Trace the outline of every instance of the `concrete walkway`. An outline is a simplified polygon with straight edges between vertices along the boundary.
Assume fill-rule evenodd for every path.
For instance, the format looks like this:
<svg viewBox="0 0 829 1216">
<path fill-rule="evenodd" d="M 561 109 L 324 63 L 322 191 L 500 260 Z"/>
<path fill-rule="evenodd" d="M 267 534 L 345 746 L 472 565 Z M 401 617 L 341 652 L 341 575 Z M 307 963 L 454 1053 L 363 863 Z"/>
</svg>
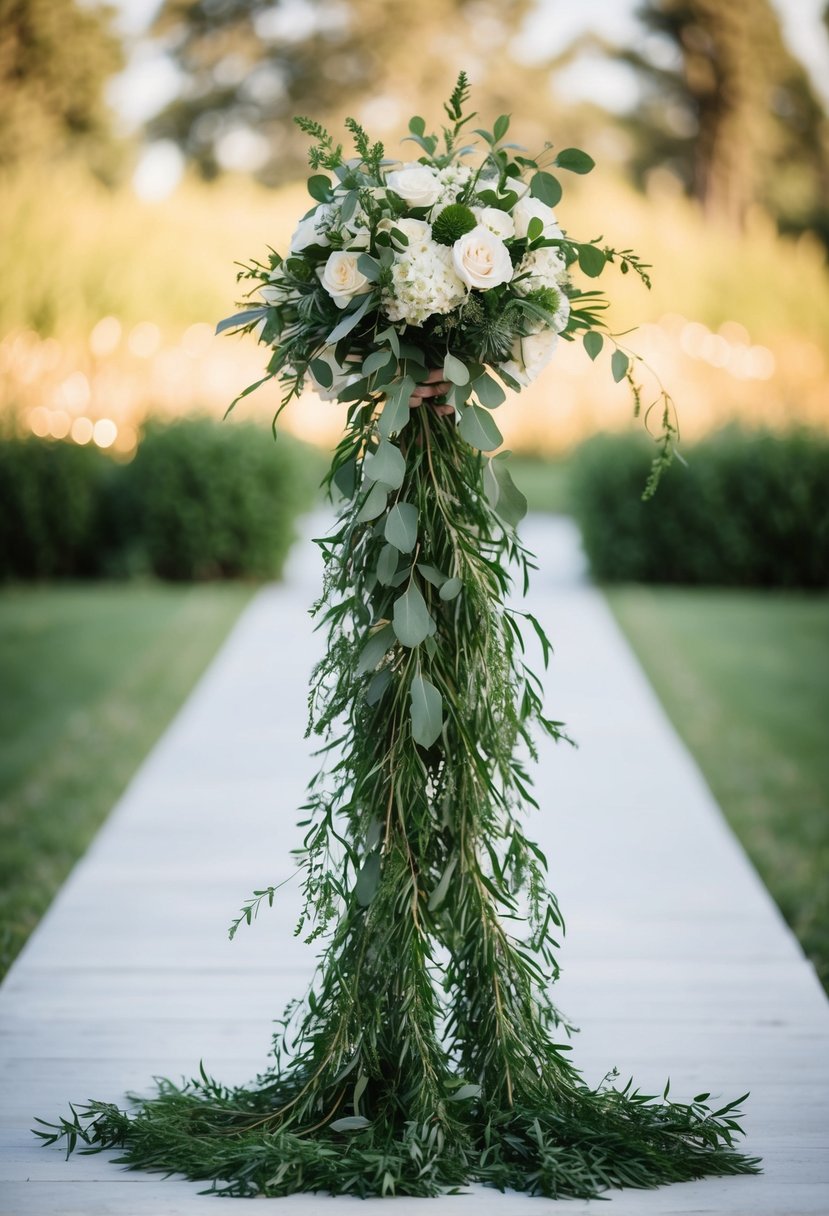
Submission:
<svg viewBox="0 0 829 1216">
<path fill-rule="evenodd" d="M 530 519 L 524 532 L 540 563 L 530 603 L 555 642 L 556 656 L 547 679 L 549 712 L 566 720 L 581 749 L 545 748 L 536 779 L 543 811 L 531 820 L 532 833 L 547 853 L 568 926 L 557 1004 L 583 1029 L 573 1050 L 588 1080 L 596 1083 L 614 1064 L 647 1092 L 660 1092 L 670 1075 L 673 1096 L 686 1098 L 705 1089 L 728 1100 L 750 1089 L 745 1148 L 765 1158 L 765 1175 L 681 1184 L 651 1192 L 612 1192 L 609 1209 L 598 1201 L 558 1203 L 482 1190 L 436 1201 L 331 1199 L 320 1195 L 257 1201 L 250 1211 L 296 1216 L 367 1212 L 397 1216 L 431 1213 L 513 1216 L 610 1211 L 615 1215 L 825 1216 L 829 1211 L 829 1007 L 816 978 L 735 840 L 626 646 L 601 596 L 584 581 L 574 530 L 565 521 Z M 194 1216 L 231 1209 L 187 1182 L 121 1170 L 104 1155 L 71 1158 L 38 1146 L 29 1131 L 34 1114 L 49 1118 L 90 1097 L 121 1102 L 125 1089 L 148 1090 L 153 1075 L 193 1075 L 202 1056 L 209 1071 L 226 1082 L 245 1082 L 265 1064 L 273 1018 L 305 987 L 313 959 L 292 934 L 299 894 L 287 885 L 274 908 L 229 943 L 226 926 L 249 891 L 290 875 L 295 816 L 313 765 L 303 734 L 308 675 L 320 644 L 306 614 L 321 577 L 316 546 L 298 545 L 286 585 L 265 588 L 253 601 L 185 707 L 137 775 L 0 990 L 0 1212 L 5 1216 Z"/>
</svg>

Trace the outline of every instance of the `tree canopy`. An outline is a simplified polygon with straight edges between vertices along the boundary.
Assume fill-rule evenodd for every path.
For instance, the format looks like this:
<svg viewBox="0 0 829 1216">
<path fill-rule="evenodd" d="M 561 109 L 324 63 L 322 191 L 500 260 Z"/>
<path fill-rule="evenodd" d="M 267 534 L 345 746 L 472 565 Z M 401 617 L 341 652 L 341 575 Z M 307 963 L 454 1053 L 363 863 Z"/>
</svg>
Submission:
<svg viewBox="0 0 829 1216">
<path fill-rule="evenodd" d="M 92 7 L 69 0 L 0 0 L 0 166 L 67 152 L 79 151 L 102 173 L 112 164 L 112 118 L 104 99 L 104 88 L 109 78 L 123 66 L 123 49 L 112 28 L 113 11 L 108 7 Z"/>
</svg>

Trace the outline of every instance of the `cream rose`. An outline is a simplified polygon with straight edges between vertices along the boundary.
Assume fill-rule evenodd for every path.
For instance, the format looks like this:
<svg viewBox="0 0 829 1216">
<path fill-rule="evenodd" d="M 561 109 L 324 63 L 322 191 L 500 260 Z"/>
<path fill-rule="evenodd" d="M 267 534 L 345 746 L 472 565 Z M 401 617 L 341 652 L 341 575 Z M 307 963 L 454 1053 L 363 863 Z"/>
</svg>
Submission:
<svg viewBox="0 0 829 1216">
<path fill-rule="evenodd" d="M 487 227 L 480 224 L 455 242 L 452 249 L 454 268 L 459 278 L 470 288 L 489 289 L 509 281 L 512 277 L 513 269 L 509 253 L 503 242 Z"/>
<path fill-rule="evenodd" d="M 543 229 L 542 235 L 546 238 L 560 237 L 562 233 L 557 224 L 555 215 L 550 207 L 533 197 L 526 195 L 516 203 L 512 213 L 515 229 L 515 235 L 519 238 L 526 238 L 530 222 L 534 218 L 538 218 L 542 221 Z"/>
<path fill-rule="evenodd" d="M 442 192 L 442 185 L 435 172 L 430 167 L 414 163 L 407 163 L 401 169 L 387 173 L 386 180 L 387 187 L 399 196 L 412 208 L 431 207 L 437 202 Z"/>
<path fill-rule="evenodd" d="M 335 251 L 329 257 L 324 267 L 318 267 L 317 272 L 323 286 L 339 308 L 344 308 L 353 296 L 360 294 L 369 289 L 369 281 L 357 266 L 359 252 Z"/>
<path fill-rule="evenodd" d="M 502 365 L 504 371 L 515 379 L 524 387 L 528 386 L 550 362 L 559 342 L 558 333 L 546 330 L 539 333 L 517 339 L 513 345 L 512 352 L 513 358 Z"/>
<path fill-rule="evenodd" d="M 502 240 L 511 238 L 515 236 L 515 226 L 512 218 L 509 213 L 494 207 L 481 207 L 477 206 L 472 208 L 479 224 L 487 228 Z"/>
</svg>

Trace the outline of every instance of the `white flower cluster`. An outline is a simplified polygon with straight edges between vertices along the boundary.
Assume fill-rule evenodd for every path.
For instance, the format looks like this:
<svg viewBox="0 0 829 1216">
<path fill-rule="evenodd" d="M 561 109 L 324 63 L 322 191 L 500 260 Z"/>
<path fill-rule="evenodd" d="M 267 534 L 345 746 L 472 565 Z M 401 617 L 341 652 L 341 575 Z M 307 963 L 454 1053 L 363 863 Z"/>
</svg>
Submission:
<svg viewBox="0 0 829 1216">
<path fill-rule="evenodd" d="M 561 279 L 566 270 L 566 265 L 557 247 L 547 246 L 527 252 L 516 269 L 515 275 L 514 290 L 523 297 L 531 292 L 544 288 L 553 288 L 558 290 Z"/>
<path fill-rule="evenodd" d="M 449 313 L 465 300 L 467 289 L 455 270 L 451 248 L 438 244 L 430 236 L 419 241 L 414 240 L 396 255 L 392 268 L 392 290 L 384 293 L 382 304 L 386 315 L 393 321 L 403 321 L 411 325 L 421 325 L 431 315 Z"/>
</svg>

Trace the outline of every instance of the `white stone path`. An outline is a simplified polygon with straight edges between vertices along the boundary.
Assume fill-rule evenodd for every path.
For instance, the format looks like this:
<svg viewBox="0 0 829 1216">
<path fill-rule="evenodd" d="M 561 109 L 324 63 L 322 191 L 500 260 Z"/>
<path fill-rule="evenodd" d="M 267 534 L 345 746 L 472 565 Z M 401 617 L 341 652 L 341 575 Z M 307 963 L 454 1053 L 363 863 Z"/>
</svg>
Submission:
<svg viewBox="0 0 829 1216">
<path fill-rule="evenodd" d="M 40 1147 L 28 1131 L 36 1114 L 49 1118 L 90 1097 L 119 1101 L 126 1089 L 147 1090 L 153 1075 L 192 1075 L 201 1059 L 223 1081 L 246 1082 L 266 1063 L 272 1019 L 306 985 L 312 958 L 292 934 L 298 898 L 295 885 L 287 885 L 274 908 L 229 943 L 226 925 L 249 891 L 289 875 L 296 811 L 313 764 L 303 734 L 308 676 L 320 639 L 312 634 L 306 611 L 319 586 L 320 566 L 316 546 L 298 545 L 286 585 L 265 588 L 253 601 L 181 713 L 141 769 L 0 989 L 0 1212 L 5 1216 L 198 1216 L 223 1212 L 340 1216 L 349 1212 L 511 1216 L 610 1211 L 614 1215 L 828 1216 L 829 1212 L 829 1007 L 810 967 L 726 825 L 698 771 L 670 726 L 598 593 L 583 581 L 573 530 L 563 521 L 532 519 L 524 530 L 541 563 L 530 602 L 554 640 L 557 653 L 547 679 L 549 712 L 566 720 L 581 749 L 546 747 L 536 775 L 541 811 L 530 822 L 546 854 L 568 923 L 557 1002 L 582 1029 L 573 1050 L 589 1081 L 597 1082 L 614 1064 L 649 1092 L 660 1092 L 668 1076 L 677 1098 L 708 1090 L 726 1100 L 748 1091 L 745 1149 L 766 1159 L 763 1176 L 705 1180 L 646 1192 L 612 1192 L 609 1209 L 601 1201 L 557 1203 L 474 1188 L 460 1197 L 363 1201 L 315 1196 L 249 1201 L 199 1196 L 197 1184 L 124 1171 L 102 1154 L 65 1161 L 61 1151 Z"/>
</svg>

